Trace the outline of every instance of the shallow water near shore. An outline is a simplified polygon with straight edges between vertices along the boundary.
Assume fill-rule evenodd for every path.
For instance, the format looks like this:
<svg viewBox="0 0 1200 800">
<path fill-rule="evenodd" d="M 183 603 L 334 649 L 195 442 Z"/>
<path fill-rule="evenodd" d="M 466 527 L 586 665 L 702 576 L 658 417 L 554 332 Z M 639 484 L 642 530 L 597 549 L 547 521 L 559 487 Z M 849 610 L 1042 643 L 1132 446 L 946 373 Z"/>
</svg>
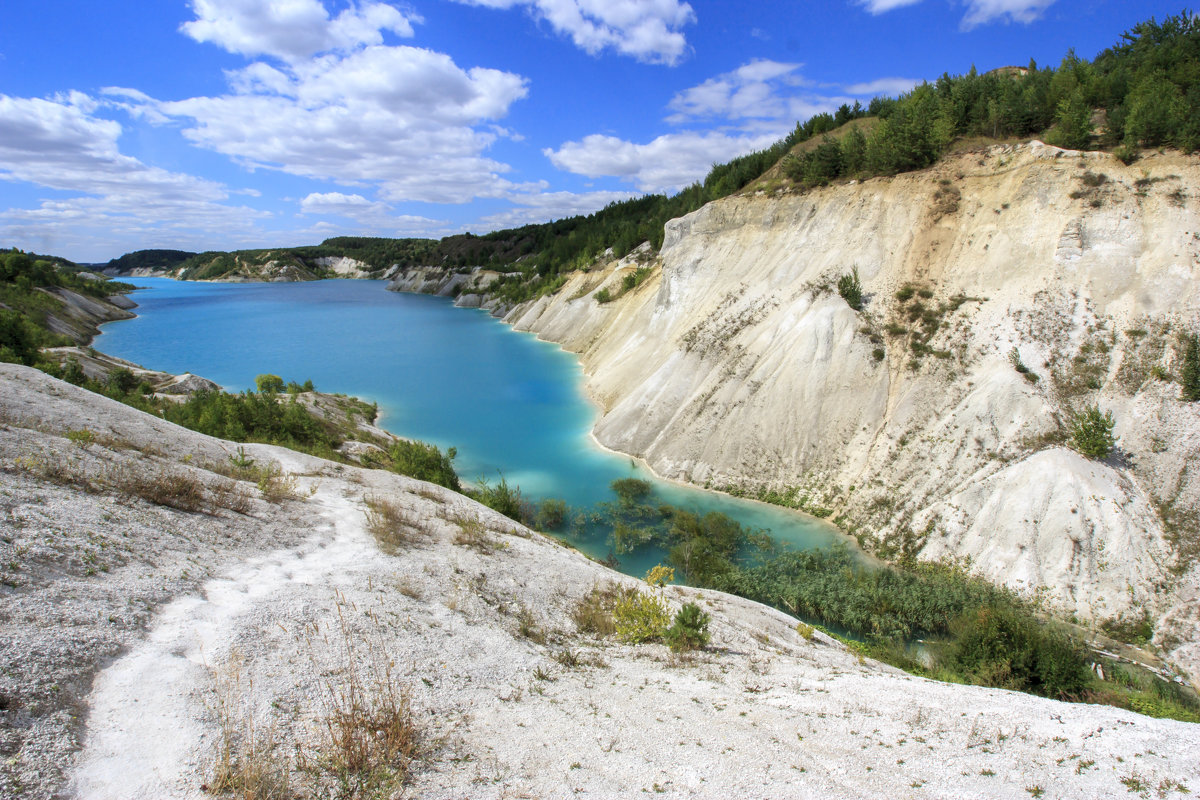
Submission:
<svg viewBox="0 0 1200 800">
<path fill-rule="evenodd" d="M 383 281 L 339 280 L 298 283 L 250 284 L 199 283 L 147 278 L 132 281 L 145 289 L 131 296 L 139 305 L 136 319 L 105 324 L 94 344 L 98 350 L 153 368 L 178 373 L 188 371 L 218 382 L 230 392 L 253 388 L 256 375 L 269 372 L 300 383 L 310 378 L 319 390 L 354 395 L 379 403 L 380 426 L 396 434 L 458 449 L 456 468 L 465 481 L 505 478 L 529 499 L 561 498 L 574 507 L 586 508 L 615 499 L 608 486 L 614 479 L 633 476 L 653 481 L 655 502 L 663 502 L 703 513 L 717 510 L 752 528 L 767 529 L 776 540 L 797 548 L 822 547 L 847 540 L 829 524 L 790 511 L 659 480 L 635 461 L 597 446 L 589 434 L 597 414 L 584 395 L 582 370 L 573 355 L 530 334 L 519 333 L 484 312 L 457 308 L 445 298 L 388 292 Z M 662 557 L 660 552 L 621 556 L 621 569 L 639 575 Z M 581 550 L 602 559 L 610 550 L 602 532 L 572 539 Z"/>
</svg>

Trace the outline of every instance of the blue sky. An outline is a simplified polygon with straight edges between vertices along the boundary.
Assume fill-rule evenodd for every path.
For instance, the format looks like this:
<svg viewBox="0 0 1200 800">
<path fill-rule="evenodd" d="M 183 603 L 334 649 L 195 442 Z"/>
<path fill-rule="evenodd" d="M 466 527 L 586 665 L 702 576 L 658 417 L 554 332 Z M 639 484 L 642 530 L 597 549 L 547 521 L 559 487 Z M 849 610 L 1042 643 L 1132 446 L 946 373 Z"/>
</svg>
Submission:
<svg viewBox="0 0 1200 800">
<path fill-rule="evenodd" d="M 664 0 L 186 0 L 6 0 L 0 4 L 0 245 L 96 262 L 141 248 L 220 249 L 311 244 L 333 235 L 439 236 L 468 230 L 477 233 L 593 211 L 614 200 L 649 192 L 671 192 L 705 175 L 710 165 L 767 145 L 814 113 L 881 93 L 896 94 L 925 79 L 1012 64 L 1057 64 L 1070 47 L 1089 59 L 1142 19 L 1178 13 L 1181 7 L 1147 0 L 862 0 L 727 2 Z"/>
</svg>

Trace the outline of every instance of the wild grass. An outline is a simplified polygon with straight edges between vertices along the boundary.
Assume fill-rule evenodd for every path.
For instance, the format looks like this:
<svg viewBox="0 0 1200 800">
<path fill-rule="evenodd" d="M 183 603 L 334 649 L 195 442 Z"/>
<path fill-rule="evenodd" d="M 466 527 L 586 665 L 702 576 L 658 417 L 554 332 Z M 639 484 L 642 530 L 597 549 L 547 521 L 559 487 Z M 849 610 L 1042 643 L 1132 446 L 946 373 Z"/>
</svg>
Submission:
<svg viewBox="0 0 1200 800">
<path fill-rule="evenodd" d="M 211 778 L 202 788 L 213 794 L 234 796 L 242 800 L 290 800 L 294 797 L 290 783 L 292 765 L 290 759 L 283 753 L 277 728 L 272 725 L 261 726 L 248 704 L 253 690 L 252 682 L 243 675 L 243 663 L 239 654 L 235 653 L 223 668 L 213 671 L 215 693 L 214 708 L 220 730 L 216 756 L 211 767 Z"/>
<path fill-rule="evenodd" d="M 408 690 L 399 680 L 394 663 L 387 655 L 377 636 L 362 636 L 348 621 L 351 615 L 371 621 L 377 635 L 383 624 L 370 611 L 363 613 L 339 594 L 336 601 L 337 623 L 323 631 L 313 625 L 309 640 L 316 673 L 322 675 L 320 708 L 318 716 L 319 740 L 314 751 L 301 752 L 299 768 L 315 777 L 334 781 L 337 797 L 352 798 L 390 797 L 402 785 L 418 752 L 419 739 Z M 315 656 L 319 644 L 324 652 L 334 655 L 334 669 L 324 669 Z"/>
<path fill-rule="evenodd" d="M 501 548 L 501 543 L 491 536 L 484 522 L 477 516 L 462 512 L 458 512 L 449 518 L 459 528 L 454 537 L 454 543 L 463 546 L 468 547 L 484 554 L 489 554 Z"/>
<path fill-rule="evenodd" d="M 397 504 L 379 496 L 368 496 L 365 500 L 367 507 L 366 517 L 368 530 L 385 553 L 393 554 L 420 541 L 426 535 L 417 518 L 410 512 Z"/>
<path fill-rule="evenodd" d="M 610 582 L 605 587 L 595 586 L 578 600 L 572 609 L 570 615 L 578 630 L 582 633 L 605 637 L 614 634 L 616 630 L 612 610 L 621 591 L 620 587 Z"/>
</svg>

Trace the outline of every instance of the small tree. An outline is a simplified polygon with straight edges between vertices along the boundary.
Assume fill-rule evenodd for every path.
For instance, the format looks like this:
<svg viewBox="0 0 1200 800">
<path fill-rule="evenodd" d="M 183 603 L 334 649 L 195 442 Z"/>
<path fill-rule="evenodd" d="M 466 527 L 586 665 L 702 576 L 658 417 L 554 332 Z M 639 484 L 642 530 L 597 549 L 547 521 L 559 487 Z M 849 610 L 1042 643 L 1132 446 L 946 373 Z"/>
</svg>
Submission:
<svg viewBox="0 0 1200 800">
<path fill-rule="evenodd" d="M 1116 439 L 1112 433 L 1115 422 L 1111 411 L 1102 412 L 1097 405 L 1091 405 L 1075 415 L 1071 421 L 1070 428 L 1073 444 L 1080 453 L 1095 459 L 1103 459 L 1109 456 L 1116 443 Z"/>
<path fill-rule="evenodd" d="M 695 603 L 686 603 L 678 611 L 671 626 L 665 632 L 664 639 L 673 651 L 688 651 L 702 648 L 707 645 L 711 637 L 708 629 L 711 617 Z"/>
<path fill-rule="evenodd" d="M 1200 400 L 1200 338 L 1195 333 L 1185 337 L 1185 349 L 1181 374 L 1182 391 L 1181 396 L 1183 400 L 1191 402 Z"/>
<path fill-rule="evenodd" d="M 256 377 L 255 381 L 257 389 L 260 393 L 276 394 L 284 391 L 285 387 L 284 381 L 280 376 L 271 374 L 261 374 Z"/>
<path fill-rule="evenodd" d="M 851 273 L 844 274 L 839 278 L 837 286 L 839 294 L 853 310 L 857 311 L 862 309 L 862 289 L 856 268 L 854 268 Z"/>
</svg>

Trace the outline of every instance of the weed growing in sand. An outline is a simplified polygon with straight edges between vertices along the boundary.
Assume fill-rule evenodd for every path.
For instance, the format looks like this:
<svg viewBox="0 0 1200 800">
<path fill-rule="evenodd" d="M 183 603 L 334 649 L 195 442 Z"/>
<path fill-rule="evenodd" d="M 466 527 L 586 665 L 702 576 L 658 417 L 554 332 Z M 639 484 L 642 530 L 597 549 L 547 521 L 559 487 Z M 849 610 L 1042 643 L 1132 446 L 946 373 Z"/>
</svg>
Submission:
<svg viewBox="0 0 1200 800">
<path fill-rule="evenodd" d="M 208 783 L 202 788 L 213 794 L 234 796 L 240 800 L 288 800 L 293 797 L 289 784 L 291 765 L 289 759 L 280 753 L 280 743 L 275 726 L 262 727 L 246 701 L 252 694 L 252 681 L 244 677 L 241 657 L 235 652 L 224 668 L 212 672 L 215 691 L 214 709 L 220 729 L 217 751 Z"/>
<path fill-rule="evenodd" d="M 364 499 L 367 506 L 366 518 L 368 531 L 373 535 L 382 550 L 390 554 L 394 554 L 403 547 L 414 544 L 423 536 L 424 532 L 413 515 L 404 508 L 381 497 L 369 496 Z"/>
<path fill-rule="evenodd" d="M 474 549 L 484 554 L 489 554 L 503 545 L 491 536 L 485 524 L 479 517 L 460 512 L 451 517 L 450 521 L 457 525 L 459 529 L 454 536 L 454 543 Z"/>
<path fill-rule="evenodd" d="M 602 637 L 611 635 L 616 632 L 616 628 L 612 611 L 621 590 L 612 582 L 603 588 L 596 586 L 578 600 L 572 609 L 570 615 L 578 630 L 582 633 L 594 634 Z"/>
<path fill-rule="evenodd" d="M 301 496 L 296 483 L 295 477 L 289 474 L 283 474 L 278 464 L 274 462 L 261 471 L 256 484 L 264 500 L 273 504 L 277 504 L 287 500 L 298 500 Z"/>
<path fill-rule="evenodd" d="M 521 636 L 530 640 L 537 644 L 544 644 L 546 641 L 546 633 L 537 623 L 536 618 L 531 610 L 522 604 L 517 611 L 518 631 Z"/>
<path fill-rule="evenodd" d="M 90 429 L 86 429 L 72 430 L 67 432 L 66 437 L 71 443 L 83 449 L 85 449 L 96 442 L 96 435 Z"/>
<path fill-rule="evenodd" d="M 344 798 L 390 797 L 406 778 L 418 750 L 418 736 L 408 693 L 396 674 L 394 662 L 388 658 L 380 642 L 353 629 L 348 618 L 364 616 L 380 629 L 382 625 L 372 612 L 361 613 L 339 593 L 336 600 L 337 624 L 322 631 L 315 624 L 309 632 L 310 653 L 315 673 L 321 676 L 321 707 L 318 716 L 319 742 L 314 749 L 299 752 L 298 767 L 319 781 L 332 779 L 337 788 L 336 796 Z M 317 652 L 332 654 L 334 666 L 319 663 Z"/>
</svg>

